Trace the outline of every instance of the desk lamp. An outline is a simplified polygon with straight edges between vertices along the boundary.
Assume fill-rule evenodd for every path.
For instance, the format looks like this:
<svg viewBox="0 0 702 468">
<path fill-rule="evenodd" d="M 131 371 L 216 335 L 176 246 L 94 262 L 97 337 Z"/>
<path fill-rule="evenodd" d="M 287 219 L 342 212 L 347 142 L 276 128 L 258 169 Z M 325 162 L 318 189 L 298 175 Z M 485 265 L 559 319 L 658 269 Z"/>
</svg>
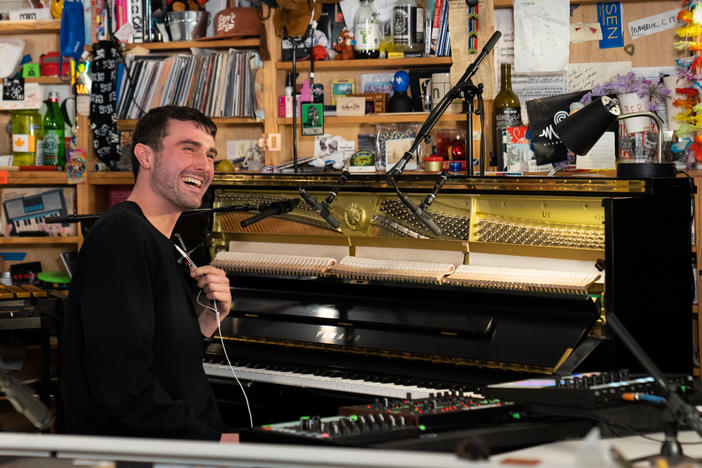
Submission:
<svg viewBox="0 0 702 468">
<path fill-rule="evenodd" d="M 657 153 L 657 162 L 652 162 L 621 163 L 617 165 L 617 177 L 626 179 L 645 178 L 674 177 L 676 173 L 675 164 L 663 162 L 662 158 L 663 141 L 662 120 L 653 112 L 633 112 L 622 115 L 618 100 L 607 96 L 603 96 L 599 99 L 595 100 L 583 108 L 556 124 L 556 131 L 560 139 L 567 148 L 578 155 L 586 155 L 606 130 L 612 122 L 635 117 L 648 117 L 654 120 L 658 128 Z"/>
</svg>

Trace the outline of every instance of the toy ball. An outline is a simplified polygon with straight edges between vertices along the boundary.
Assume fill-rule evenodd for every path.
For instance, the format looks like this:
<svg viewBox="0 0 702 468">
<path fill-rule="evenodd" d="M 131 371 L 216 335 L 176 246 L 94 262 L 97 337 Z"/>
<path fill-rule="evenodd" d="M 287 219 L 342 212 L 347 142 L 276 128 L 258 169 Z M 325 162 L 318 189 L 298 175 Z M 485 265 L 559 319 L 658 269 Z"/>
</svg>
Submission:
<svg viewBox="0 0 702 468">
<path fill-rule="evenodd" d="M 409 86 L 410 81 L 408 73 L 404 71 L 399 71 L 394 74 L 393 84 L 394 91 L 399 92 L 406 92 Z"/>
</svg>

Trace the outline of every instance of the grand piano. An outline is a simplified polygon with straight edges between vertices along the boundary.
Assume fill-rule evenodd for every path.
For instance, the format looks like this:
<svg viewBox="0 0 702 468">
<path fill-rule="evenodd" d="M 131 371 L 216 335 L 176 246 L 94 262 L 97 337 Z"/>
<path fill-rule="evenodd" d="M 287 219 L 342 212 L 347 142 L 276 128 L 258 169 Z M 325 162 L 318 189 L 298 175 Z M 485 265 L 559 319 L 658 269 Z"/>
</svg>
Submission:
<svg viewBox="0 0 702 468">
<path fill-rule="evenodd" d="M 259 424 L 337 408 L 340 404 L 389 397 L 419 398 L 445 391 L 475 392 L 482 385 L 533 375 L 565 375 L 584 370 L 643 369 L 607 326 L 607 312 L 614 312 L 664 372 L 691 374 L 693 365 L 692 304 L 694 291 L 691 240 L 693 182 L 685 178 L 630 180 L 596 177 L 451 177 L 427 211 L 443 231 L 439 237 L 407 209 L 381 175 L 353 175 L 340 187 L 335 174 L 302 175 L 216 174 L 208 199 L 213 208 L 299 200 L 301 189 L 318 201 L 331 200 L 328 214 L 340 224 L 337 229 L 303 201 L 291 210 L 244 227 L 240 224 L 257 211 L 216 212 L 211 219 L 209 260 L 228 271 L 235 303 L 207 350 L 204 366 L 224 407 L 241 412 L 243 398 L 233 379 L 234 371 L 252 400 L 255 424 Z M 398 186 L 418 205 L 431 190 L 437 176 L 404 174 Z M 341 400 L 323 404 L 331 394 Z"/>
</svg>

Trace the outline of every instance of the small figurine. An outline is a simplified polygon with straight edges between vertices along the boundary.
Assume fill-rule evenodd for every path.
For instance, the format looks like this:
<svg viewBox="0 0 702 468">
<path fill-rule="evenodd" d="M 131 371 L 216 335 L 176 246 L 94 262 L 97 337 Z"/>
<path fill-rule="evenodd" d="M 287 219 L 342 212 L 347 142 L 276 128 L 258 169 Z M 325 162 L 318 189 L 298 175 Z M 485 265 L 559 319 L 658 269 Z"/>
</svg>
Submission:
<svg viewBox="0 0 702 468">
<path fill-rule="evenodd" d="M 412 99 L 408 96 L 407 91 L 409 84 L 409 75 L 404 71 L 399 71 L 395 73 L 393 80 L 394 94 L 389 100 L 388 105 L 388 112 L 413 112 L 413 106 Z"/>
<path fill-rule="evenodd" d="M 348 60 L 353 58 L 354 54 L 353 50 L 353 46 L 355 43 L 353 36 L 347 29 L 343 29 L 340 34 L 334 47 L 334 49 L 340 53 L 336 55 L 335 59 Z"/>
</svg>

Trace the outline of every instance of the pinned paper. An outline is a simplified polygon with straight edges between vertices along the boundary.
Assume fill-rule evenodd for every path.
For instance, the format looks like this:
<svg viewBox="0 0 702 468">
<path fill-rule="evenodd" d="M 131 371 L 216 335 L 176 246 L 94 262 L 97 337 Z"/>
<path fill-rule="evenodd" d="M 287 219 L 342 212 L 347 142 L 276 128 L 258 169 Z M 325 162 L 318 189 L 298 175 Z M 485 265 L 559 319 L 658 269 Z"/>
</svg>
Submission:
<svg viewBox="0 0 702 468">
<path fill-rule="evenodd" d="M 570 25 L 570 39 L 571 43 L 576 43 L 595 40 L 603 40 L 602 32 L 600 24 L 596 22 L 592 23 L 574 23 Z"/>
<path fill-rule="evenodd" d="M 620 62 L 602 62 L 580 63 L 572 63 L 568 65 L 568 87 L 569 91 L 589 90 L 596 85 L 605 83 L 618 74 L 625 74 L 631 71 L 632 66 L 631 62 L 625 61 Z"/>
<path fill-rule="evenodd" d="M 569 54 L 570 11 L 569 3 L 558 0 L 514 0 L 514 17 L 519 19 L 515 24 L 515 72 L 542 72 L 565 71 L 568 63 Z"/>
<path fill-rule="evenodd" d="M 622 21 L 622 6 L 620 2 L 597 3 L 597 17 L 598 21 L 601 26 L 603 35 L 603 39 L 598 42 L 601 49 L 623 47 L 624 43 Z"/>
<path fill-rule="evenodd" d="M 615 132 L 607 131 L 602 136 L 585 156 L 577 156 L 576 163 L 576 169 L 586 169 L 590 170 L 601 169 L 616 169 L 615 144 Z"/>
<path fill-rule="evenodd" d="M 678 22 L 677 18 L 678 12 L 682 9 L 675 9 L 666 12 L 629 22 L 627 26 L 633 40 L 646 36 L 671 29 L 684 25 Z"/>
</svg>

